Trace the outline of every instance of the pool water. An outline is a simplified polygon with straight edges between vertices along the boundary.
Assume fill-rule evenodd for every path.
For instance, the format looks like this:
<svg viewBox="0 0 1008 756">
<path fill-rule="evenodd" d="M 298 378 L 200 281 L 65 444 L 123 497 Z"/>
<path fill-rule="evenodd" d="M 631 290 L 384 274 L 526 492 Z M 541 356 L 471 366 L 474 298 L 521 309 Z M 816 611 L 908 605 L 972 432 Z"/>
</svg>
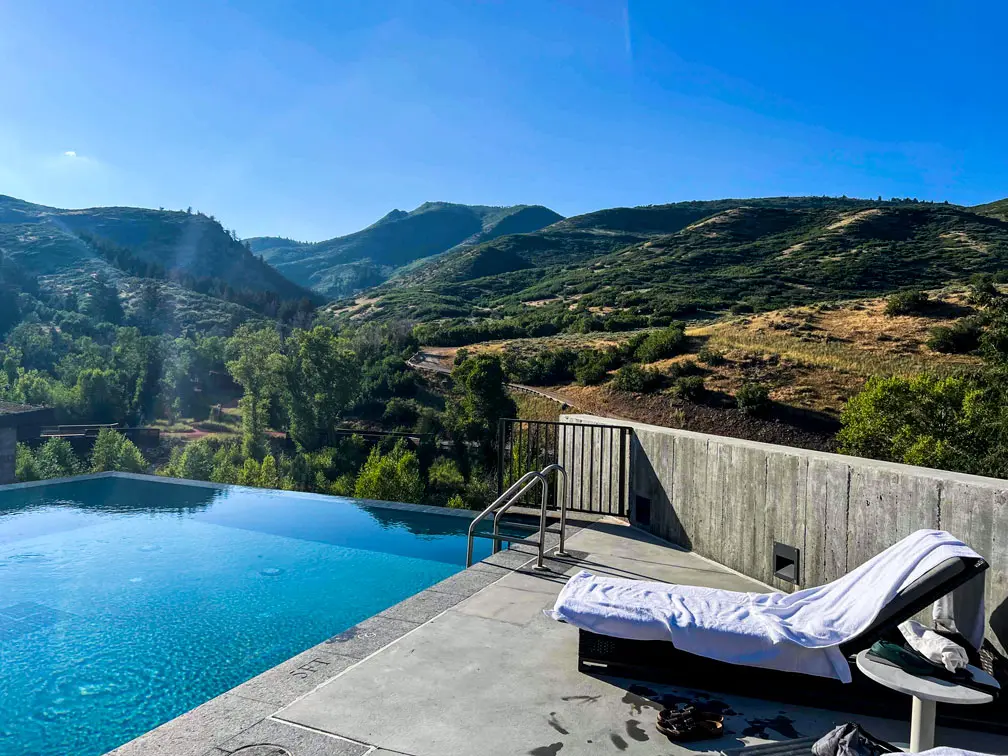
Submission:
<svg viewBox="0 0 1008 756">
<path fill-rule="evenodd" d="M 345 499 L 231 487 L 223 488 L 117 477 L 85 480 L 0 491 L 0 755 L 97 756 L 190 709 L 323 640 L 463 569 L 468 519 L 447 514 L 367 505 Z M 490 552 L 486 541 L 479 539 L 477 559 Z"/>
</svg>

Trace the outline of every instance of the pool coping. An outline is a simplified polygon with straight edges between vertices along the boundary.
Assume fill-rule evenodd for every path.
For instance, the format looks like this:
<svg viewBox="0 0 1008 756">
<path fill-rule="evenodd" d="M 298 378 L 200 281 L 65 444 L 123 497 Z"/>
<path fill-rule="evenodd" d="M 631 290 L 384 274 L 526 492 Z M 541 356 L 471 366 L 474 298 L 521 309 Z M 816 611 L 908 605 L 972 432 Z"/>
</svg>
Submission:
<svg viewBox="0 0 1008 756">
<path fill-rule="evenodd" d="M 243 746 L 242 733 L 268 725 L 290 728 L 298 726 L 273 717 L 283 709 L 322 686 L 506 576 L 531 565 L 539 556 L 535 533 L 416 594 L 291 657 L 252 678 L 108 752 L 105 756 L 133 756 L 137 754 L 190 754 L 194 756 L 224 756 Z M 385 508 L 455 515 L 471 519 L 479 513 L 469 510 L 452 510 L 435 506 L 355 499 L 287 491 L 282 493 L 331 498 Z M 350 756 L 365 756 L 375 751 L 375 746 L 309 730 L 308 737 L 323 738 Z M 119 477 L 148 480 L 160 477 L 125 473 L 97 473 L 84 476 L 16 484 L 22 486 L 104 477 Z M 220 488 L 248 488 L 244 487 L 169 478 L 163 481 Z M 559 546 L 559 531 L 547 530 L 544 551 L 549 552 Z M 588 523 L 568 520 L 566 536 L 571 537 Z M 549 526 L 559 525 L 555 518 Z"/>
<path fill-rule="evenodd" d="M 187 479 L 147 474 L 108 471 L 102 472 L 0 485 L 0 493 L 10 491 L 100 479 L 123 479 L 147 482 L 224 490 L 237 490 L 260 493 L 266 492 L 282 494 L 286 497 L 332 500 L 355 504 L 362 504 L 370 508 L 412 511 L 472 519 L 479 513 L 473 510 L 452 508 L 432 505 L 385 501 L 310 492 L 265 488 Z"/>
</svg>

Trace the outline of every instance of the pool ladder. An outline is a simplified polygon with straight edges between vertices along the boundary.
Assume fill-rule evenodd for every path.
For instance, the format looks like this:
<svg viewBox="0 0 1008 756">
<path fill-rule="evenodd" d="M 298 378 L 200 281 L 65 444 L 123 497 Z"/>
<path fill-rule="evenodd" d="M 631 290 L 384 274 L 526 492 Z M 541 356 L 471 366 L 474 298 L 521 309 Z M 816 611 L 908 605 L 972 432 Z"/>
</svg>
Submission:
<svg viewBox="0 0 1008 756">
<path fill-rule="evenodd" d="M 545 570 L 544 562 L 545 536 L 547 528 L 547 507 L 549 490 L 548 475 L 552 472 L 558 473 L 563 483 L 559 491 L 560 511 L 560 530 L 558 556 L 568 556 L 564 549 L 567 508 L 566 494 L 567 484 L 567 474 L 563 466 L 556 464 L 551 464 L 538 471 L 528 471 L 506 490 L 492 503 L 473 519 L 468 531 L 466 567 L 472 566 L 474 542 L 476 536 L 491 538 L 494 542 L 494 553 L 499 552 L 502 541 L 516 541 L 515 536 L 501 536 L 500 531 L 500 521 L 503 514 L 521 499 L 523 495 L 537 485 L 542 487 L 538 547 L 537 570 Z M 494 515 L 492 535 L 476 533 L 476 525 L 491 514 Z"/>
</svg>

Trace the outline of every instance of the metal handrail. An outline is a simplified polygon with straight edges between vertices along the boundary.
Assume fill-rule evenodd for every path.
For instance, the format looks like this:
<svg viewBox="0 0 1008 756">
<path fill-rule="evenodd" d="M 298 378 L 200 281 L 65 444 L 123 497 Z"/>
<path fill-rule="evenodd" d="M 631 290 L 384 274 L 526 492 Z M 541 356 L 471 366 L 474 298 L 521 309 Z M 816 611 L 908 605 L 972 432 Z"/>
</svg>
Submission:
<svg viewBox="0 0 1008 756">
<path fill-rule="evenodd" d="M 559 547 L 556 553 L 560 556 L 569 556 L 565 550 L 565 533 L 567 513 L 567 474 L 565 468 L 557 463 L 553 463 L 539 471 L 542 476 L 546 476 L 551 472 L 557 472 L 561 474 L 563 483 L 559 493 L 560 508 L 561 512 L 560 519 L 560 536 Z M 535 481 L 528 484 L 507 503 L 500 507 L 494 515 L 494 552 L 499 551 L 499 523 L 502 516 L 524 493 Z M 541 537 L 545 532 L 545 527 L 541 521 Z"/>
<path fill-rule="evenodd" d="M 523 495 L 536 484 L 542 483 L 545 491 L 547 483 L 544 475 L 541 471 L 534 475 L 530 481 L 519 491 L 513 495 L 501 506 L 496 511 L 494 515 L 494 521 L 493 534 L 495 538 L 499 537 L 499 523 L 501 516 L 520 500 Z M 499 541 L 495 540 L 494 551 L 495 553 L 499 551 Z"/>
<path fill-rule="evenodd" d="M 564 549 L 566 518 L 566 504 L 567 474 L 562 466 L 554 463 L 546 467 L 541 471 L 529 471 L 522 476 L 477 516 L 471 522 L 468 532 L 466 567 L 472 566 L 475 531 L 476 525 L 484 518 L 494 512 L 494 524 L 493 537 L 496 551 L 500 541 L 499 524 L 501 516 L 537 483 L 542 483 L 542 492 L 537 562 L 535 569 L 544 570 L 545 535 L 547 528 L 547 507 L 549 491 L 547 476 L 549 472 L 557 471 L 563 475 L 563 494 L 561 501 L 560 545 L 557 554 L 566 557 Z"/>
<path fill-rule="evenodd" d="M 569 556 L 565 550 L 565 534 L 567 514 L 567 504 L 568 482 L 566 469 L 558 463 L 554 463 L 540 471 L 544 476 L 550 472 L 555 471 L 561 474 L 563 483 L 560 493 L 560 505 L 561 509 L 559 545 L 556 555 L 560 556 Z"/>
<path fill-rule="evenodd" d="M 508 499 L 519 487 L 541 474 L 535 471 L 529 471 L 520 478 L 505 491 L 500 496 L 478 515 L 472 520 L 468 532 L 468 542 L 466 566 L 469 567 L 472 565 L 474 530 L 477 524 L 483 519 L 488 516 L 500 505 Z"/>
</svg>

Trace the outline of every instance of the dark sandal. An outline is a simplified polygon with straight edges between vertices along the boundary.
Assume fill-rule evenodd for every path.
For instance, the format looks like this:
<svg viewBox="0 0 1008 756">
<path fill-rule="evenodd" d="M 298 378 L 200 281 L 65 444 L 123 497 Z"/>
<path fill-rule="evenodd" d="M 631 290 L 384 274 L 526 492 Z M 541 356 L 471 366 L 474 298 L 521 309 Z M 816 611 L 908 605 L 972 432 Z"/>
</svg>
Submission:
<svg viewBox="0 0 1008 756">
<path fill-rule="evenodd" d="M 723 723 L 724 719 L 723 713 L 711 711 L 699 710 L 691 704 L 679 709 L 663 708 L 658 715 L 658 721 L 664 724 L 673 723 L 680 720 L 684 716 L 688 715 L 696 719 L 713 722 Z"/>
<path fill-rule="evenodd" d="M 690 714 L 683 713 L 683 715 L 675 721 L 663 720 L 659 718 L 656 725 L 657 730 L 671 740 L 679 742 L 686 742 L 720 737 L 723 733 L 723 724 L 720 722 L 695 718 Z"/>
</svg>

